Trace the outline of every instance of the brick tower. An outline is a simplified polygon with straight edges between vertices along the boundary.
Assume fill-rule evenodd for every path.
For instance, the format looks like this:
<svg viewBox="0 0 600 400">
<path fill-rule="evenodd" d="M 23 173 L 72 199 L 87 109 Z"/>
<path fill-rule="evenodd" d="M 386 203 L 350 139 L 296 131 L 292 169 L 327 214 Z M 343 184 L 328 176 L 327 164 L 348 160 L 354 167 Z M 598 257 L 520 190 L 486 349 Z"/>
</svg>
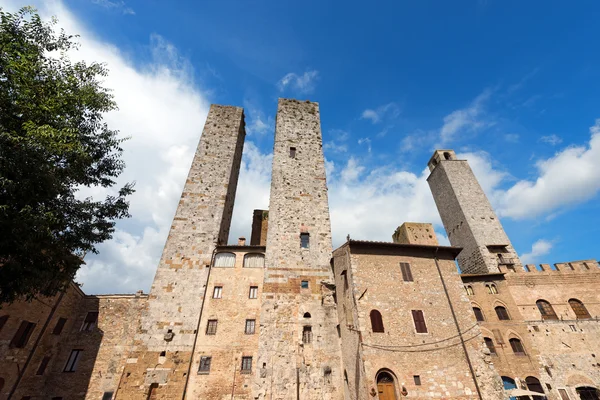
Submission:
<svg viewBox="0 0 600 400">
<path fill-rule="evenodd" d="M 450 242 L 454 246 L 463 247 L 462 251 L 458 257 L 458 263 L 463 273 L 490 273 L 499 272 L 499 265 L 509 270 L 522 266 L 513 247 L 491 205 L 466 160 L 457 160 L 453 150 L 436 150 L 428 164 L 431 173 L 427 179 Z"/>
<path fill-rule="evenodd" d="M 227 244 L 245 136 L 244 109 L 236 107 L 212 105 L 209 112 L 173 222 L 151 289 L 147 309 L 143 312 L 140 329 L 136 337 L 134 350 L 127 362 L 116 395 L 118 399 L 167 398 L 183 398 L 193 346 L 197 333 L 208 269 L 214 249 L 219 244 Z"/>
<path fill-rule="evenodd" d="M 280 99 L 278 105 L 274 151 L 261 316 L 255 397 L 259 399 L 343 399 L 343 393 L 339 341 L 336 328 L 337 314 L 333 297 L 332 274 L 330 264 L 332 248 L 327 189 L 318 103 Z"/>
</svg>

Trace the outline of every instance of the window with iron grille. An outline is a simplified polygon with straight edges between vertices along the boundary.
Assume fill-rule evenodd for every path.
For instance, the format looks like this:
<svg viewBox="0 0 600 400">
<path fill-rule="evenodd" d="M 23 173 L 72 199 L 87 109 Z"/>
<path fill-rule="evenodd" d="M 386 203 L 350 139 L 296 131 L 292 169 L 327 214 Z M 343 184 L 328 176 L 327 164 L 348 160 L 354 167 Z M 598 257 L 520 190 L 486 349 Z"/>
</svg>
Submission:
<svg viewBox="0 0 600 400">
<path fill-rule="evenodd" d="M 510 344 L 514 354 L 519 355 L 525 355 L 525 351 L 521 341 L 517 338 L 513 338 L 509 340 Z"/>
<path fill-rule="evenodd" d="M 543 320 L 557 320 L 558 318 L 553 308 L 550 303 L 544 300 L 537 300 L 536 304 Z"/>
<path fill-rule="evenodd" d="M 200 360 L 200 363 L 198 372 L 201 373 L 207 374 L 210 372 L 212 357 L 210 356 L 202 356 Z"/>
<path fill-rule="evenodd" d="M 496 352 L 494 343 L 492 339 L 490 338 L 484 337 L 484 341 L 491 355 L 495 355 L 497 354 Z"/>
<path fill-rule="evenodd" d="M 242 373 L 251 373 L 252 369 L 252 357 L 250 356 L 246 356 L 248 357 L 242 357 L 241 372 Z"/>
<path fill-rule="evenodd" d="M 589 319 L 592 317 L 591 316 L 582 302 L 576 299 L 570 299 L 569 301 L 569 305 L 570 305 L 575 314 L 577 319 Z"/>
<path fill-rule="evenodd" d="M 86 316 L 83 325 L 82 323 L 81 331 L 92 331 L 95 326 L 97 325 L 98 313 L 99 312 L 88 312 Z"/>
<path fill-rule="evenodd" d="M 403 280 L 406 282 L 413 282 L 413 277 L 411 271 L 410 264 L 408 263 L 400 263 L 400 266 L 402 274 Z"/>
<path fill-rule="evenodd" d="M 208 320 L 207 323 L 206 335 L 215 335 L 217 331 L 217 328 L 218 320 Z"/>
<path fill-rule="evenodd" d="M 40 364 L 36 373 L 36 375 L 43 375 L 45 371 L 50 360 L 50 356 L 45 356 L 42 360 Z"/>
<path fill-rule="evenodd" d="M 245 325 L 245 334 L 254 334 L 255 332 L 255 319 L 247 319 Z"/>
<path fill-rule="evenodd" d="M 485 321 L 485 319 L 483 313 L 481 309 L 477 307 L 473 307 L 473 311 L 476 317 L 476 320 L 479 321 Z"/>
<path fill-rule="evenodd" d="M 421 310 L 412 310 L 412 314 L 415 326 L 416 332 L 419 333 L 426 333 L 428 332 L 424 318 L 423 311 Z"/>
<path fill-rule="evenodd" d="M 73 350 L 72 350 L 70 355 L 64 368 L 63 372 L 75 372 L 77 368 L 77 365 L 81 357 L 83 350 L 79 349 L 75 349 Z"/>
<path fill-rule="evenodd" d="M 252 299 L 256 299 L 258 294 L 258 286 L 250 286 L 249 294 L 249 298 Z"/>
<path fill-rule="evenodd" d="M 53 335 L 60 335 L 68 319 L 60 317 L 62 318 L 59 318 L 52 332 Z"/>
<path fill-rule="evenodd" d="M 35 328 L 36 324 L 28 321 L 22 321 L 22 322 L 14 336 L 10 344 L 11 347 L 24 348 L 28 342 L 29 339 Z"/>
<path fill-rule="evenodd" d="M 497 316 L 499 320 L 510 320 L 510 317 L 505 307 L 500 306 L 496 306 L 495 309 Z"/>
<path fill-rule="evenodd" d="M 312 342 L 312 327 L 310 326 L 304 326 L 303 328 L 303 332 L 302 339 L 303 343 L 308 344 Z"/>
<path fill-rule="evenodd" d="M 213 292 L 213 298 L 216 299 L 221 299 L 222 297 L 222 286 L 215 286 Z"/>
</svg>

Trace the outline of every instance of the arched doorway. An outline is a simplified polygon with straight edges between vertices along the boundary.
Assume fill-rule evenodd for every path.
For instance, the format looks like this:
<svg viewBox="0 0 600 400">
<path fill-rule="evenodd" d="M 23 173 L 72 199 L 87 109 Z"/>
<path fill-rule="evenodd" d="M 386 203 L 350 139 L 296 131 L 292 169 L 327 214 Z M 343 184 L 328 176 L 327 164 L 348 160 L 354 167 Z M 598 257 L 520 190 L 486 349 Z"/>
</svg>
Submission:
<svg viewBox="0 0 600 400">
<path fill-rule="evenodd" d="M 394 378 L 389 372 L 383 371 L 377 375 L 377 380 L 378 396 L 379 400 L 396 400 Z"/>
<path fill-rule="evenodd" d="M 590 387 L 580 387 L 576 388 L 577 395 L 579 395 L 579 399 L 584 400 L 599 400 L 600 396 L 599 392 L 596 388 Z"/>
</svg>

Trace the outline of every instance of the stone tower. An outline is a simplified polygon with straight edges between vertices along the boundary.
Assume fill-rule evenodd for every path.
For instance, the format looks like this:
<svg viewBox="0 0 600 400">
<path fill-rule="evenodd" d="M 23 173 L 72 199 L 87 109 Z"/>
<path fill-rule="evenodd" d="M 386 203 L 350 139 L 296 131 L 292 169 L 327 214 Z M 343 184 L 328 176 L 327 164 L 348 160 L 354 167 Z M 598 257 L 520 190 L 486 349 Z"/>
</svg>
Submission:
<svg viewBox="0 0 600 400">
<path fill-rule="evenodd" d="M 265 264 L 255 396 L 259 399 L 343 399 L 343 391 L 339 339 L 337 333 L 337 313 L 333 296 L 331 263 L 332 247 L 328 199 L 318 103 L 279 99 L 277 114 Z"/>
<path fill-rule="evenodd" d="M 520 261 L 513 247 L 491 205 L 466 160 L 457 160 L 453 150 L 436 150 L 428 164 L 431 173 L 427 179 L 450 242 L 454 246 L 463 248 L 457 259 L 463 273 L 492 273 L 499 272 L 499 265 L 511 270 L 520 265 Z"/>
<path fill-rule="evenodd" d="M 142 315 L 140 330 L 136 336 L 134 352 L 130 356 L 125 368 L 116 394 L 117 398 L 146 398 L 151 390 L 153 398 L 183 398 L 189 375 L 190 360 L 198 328 L 208 270 L 215 247 L 219 244 L 227 244 L 245 136 L 244 109 L 236 107 L 212 105 L 209 112 L 191 167 L 151 289 L 147 308 Z"/>
</svg>

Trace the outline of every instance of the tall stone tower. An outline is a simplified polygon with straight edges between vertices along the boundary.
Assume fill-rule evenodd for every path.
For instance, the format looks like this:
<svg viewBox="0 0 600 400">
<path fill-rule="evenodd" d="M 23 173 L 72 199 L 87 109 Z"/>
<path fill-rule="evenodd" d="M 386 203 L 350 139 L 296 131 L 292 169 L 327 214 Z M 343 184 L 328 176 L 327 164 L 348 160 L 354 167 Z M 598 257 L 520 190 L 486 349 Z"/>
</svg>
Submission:
<svg viewBox="0 0 600 400">
<path fill-rule="evenodd" d="M 313 399 L 323 400 L 344 398 L 339 341 L 337 333 L 337 314 L 333 297 L 332 274 L 330 264 L 332 248 L 328 199 L 318 103 L 280 99 L 278 105 L 271 186 L 264 280 L 260 324 L 259 349 L 255 390 L 257 399 Z"/>
<path fill-rule="evenodd" d="M 457 259 L 463 273 L 490 273 L 499 272 L 499 266 L 503 266 L 508 269 L 513 269 L 522 265 L 513 247 L 491 205 L 466 160 L 457 160 L 453 150 L 436 150 L 428 164 L 431 173 L 427 179 L 447 234 L 452 245 L 464 248 Z"/>
<path fill-rule="evenodd" d="M 227 244 L 245 136 L 244 109 L 236 107 L 212 105 L 208 115 L 155 277 L 149 297 L 148 306 L 142 315 L 140 330 L 136 336 L 135 348 L 126 365 L 116 396 L 120 398 L 145 399 L 151 392 L 152 398 L 183 398 L 186 383 L 189 376 L 189 367 L 199 322 L 208 271 L 213 251 L 218 244 Z"/>
</svg>

